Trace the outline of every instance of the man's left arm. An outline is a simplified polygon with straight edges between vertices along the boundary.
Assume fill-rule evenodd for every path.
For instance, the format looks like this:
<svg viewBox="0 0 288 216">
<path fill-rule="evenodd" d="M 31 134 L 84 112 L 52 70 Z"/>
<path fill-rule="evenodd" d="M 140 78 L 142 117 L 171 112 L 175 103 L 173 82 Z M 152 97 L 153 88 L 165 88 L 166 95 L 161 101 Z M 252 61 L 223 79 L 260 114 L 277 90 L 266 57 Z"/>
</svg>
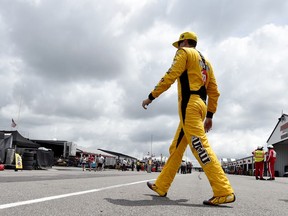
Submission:
<svg viewBox="0 0 288 216">
<path fill-rule="evenodd" d="M 205 132 L 209 132 L 209 130 L 211 130 L 213 123 L 212 119 L 215 112 L 216 112 L 218 103 L 218 99 L 220 95 L 217 84 L 216 79 L 214 75 L 213 69 L 210 63 L 207 60 L 208 70 L 208 82 L 206 87 L 208 98 L 207 109 L 207 113 L 204 125 Z"/>
<path fill-rule="evenodd" d="M 207 61 L 208 67 L 208 82 L 206 88 L 208 97 L 207 110 L 207 115 L 206 117 L 212 119 L 215 112 L 216 112 L 218 104 L 218 99 L 220 95 L 220 92 L 219 92 L 216 80 L 211 64 Z"/>
</svg>

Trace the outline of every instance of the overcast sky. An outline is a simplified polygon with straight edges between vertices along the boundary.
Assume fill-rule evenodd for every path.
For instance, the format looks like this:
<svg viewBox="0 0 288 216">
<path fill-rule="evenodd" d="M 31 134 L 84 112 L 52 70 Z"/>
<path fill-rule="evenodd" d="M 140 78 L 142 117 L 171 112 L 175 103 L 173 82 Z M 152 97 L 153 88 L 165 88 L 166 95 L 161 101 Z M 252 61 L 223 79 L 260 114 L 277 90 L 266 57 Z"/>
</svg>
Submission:
<svg viewBox="0 0 288 216">
<path fill-rule="evenodd" d="M 258 145 L 266 146 L 266 142 L 273 130 L 282 112 L 288 113 L 288 71 L 288 0 L 241 0 L 205 0 L 201 1 L 183 0 L 110 0 L 0 0 L 0 130 L 11 130 L 11 118 L 15 120 L 18 132 L 31 139 L 54 139 L 72 141 L 78 145 L 93 149 L 103 148 L 141 158 L 151 151 L 157 156 L 161 154 L 168 156 L 168 149 L 179 122 L 177 107 L 177 94 L 176 83 L 144 110 L 141 106 L 142 102 L 169 68 L 176 51 L 171 44 L 178 39 L 181 32 L 194 31 L 198 36 L 198 48 L 212 63 L 221 95 L 217 112 L 214 116 L 213 130 L 208 133 L 208 139 L 218 157 L 239 158 L 249 156 Z M 186 156 L 193 157 L 188 150 Z"/>
</svg>

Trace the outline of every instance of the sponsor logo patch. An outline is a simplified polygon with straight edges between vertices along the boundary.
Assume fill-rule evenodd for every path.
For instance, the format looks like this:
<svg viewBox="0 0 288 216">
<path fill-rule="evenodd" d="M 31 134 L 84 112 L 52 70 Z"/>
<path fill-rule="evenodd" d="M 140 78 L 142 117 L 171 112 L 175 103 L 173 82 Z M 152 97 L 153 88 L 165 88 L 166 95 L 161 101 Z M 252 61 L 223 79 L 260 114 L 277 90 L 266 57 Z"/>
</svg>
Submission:
<svg viewBox="0 0 288 216">
<path fill-rule="evenodd" d="M 195 149 L 196 150 L 201 161 L 204 165 L 210 162 L 211 160 L 205 148 L 204 148 L 202 143 L 201 142 L 200 138 L 198 137 L 193 136 L 192 139 L 192 145 Z"/>
</svg>

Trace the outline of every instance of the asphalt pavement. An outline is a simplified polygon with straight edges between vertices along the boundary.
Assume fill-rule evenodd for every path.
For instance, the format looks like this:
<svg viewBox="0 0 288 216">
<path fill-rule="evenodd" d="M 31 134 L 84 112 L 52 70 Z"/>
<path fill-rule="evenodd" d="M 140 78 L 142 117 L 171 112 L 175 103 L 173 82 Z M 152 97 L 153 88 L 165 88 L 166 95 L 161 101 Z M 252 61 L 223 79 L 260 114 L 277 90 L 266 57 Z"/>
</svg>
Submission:
<svg viewBox="0 0 288 216">
<path fill-rule="evenodd" d="M 53 167 L 52 169 L 46 170 L 21 171 L 7 170 L 0 172 L 0 216 L 26 215 L 33 216 L 52 216 L 105 215 L 115 215 L 119 216 L 126 215 L 163 215 L 167 216 L 171 215 L 175 216 L 190 215 L 255 215 L 271 215 L 280 216 L 287 215 L 288 209 L 288 178 L 278 178 L 274 181 L 260 181 L 251 176 L 227 175 L 235 191 L 236 197 L 236 202 L 216 207 L 206 206 L 202 204 L 203 200 L 208 199 L 212 196 L 211 188 L 207 179 L 204 173 L 195 171 L 190 174 L 177 174 L 175 179 L 168 193 L 167 197 L 159 197 L 145 185 L 147 181 L 154 181 L 160 173 L 154 173 L 111 170 L 107 170 L 99 172 L 90 171 L 82 171 L 81 168 Z"/>
</svg>

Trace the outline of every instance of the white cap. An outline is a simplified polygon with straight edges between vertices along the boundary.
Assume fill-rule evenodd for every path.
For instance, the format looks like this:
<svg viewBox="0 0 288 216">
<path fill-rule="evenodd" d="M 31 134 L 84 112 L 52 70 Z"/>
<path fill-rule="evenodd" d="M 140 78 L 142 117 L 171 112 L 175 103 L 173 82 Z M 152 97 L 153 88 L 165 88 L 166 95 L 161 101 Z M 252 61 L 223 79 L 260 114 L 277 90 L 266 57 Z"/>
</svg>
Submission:
<svg viewBox="0 0 288 216">
<path fill-rule="evenodd" d="M 275 148 L 271 145 L 268 145 L 267 148 L 273 148 L 271 149 Z"/>
</svg>

